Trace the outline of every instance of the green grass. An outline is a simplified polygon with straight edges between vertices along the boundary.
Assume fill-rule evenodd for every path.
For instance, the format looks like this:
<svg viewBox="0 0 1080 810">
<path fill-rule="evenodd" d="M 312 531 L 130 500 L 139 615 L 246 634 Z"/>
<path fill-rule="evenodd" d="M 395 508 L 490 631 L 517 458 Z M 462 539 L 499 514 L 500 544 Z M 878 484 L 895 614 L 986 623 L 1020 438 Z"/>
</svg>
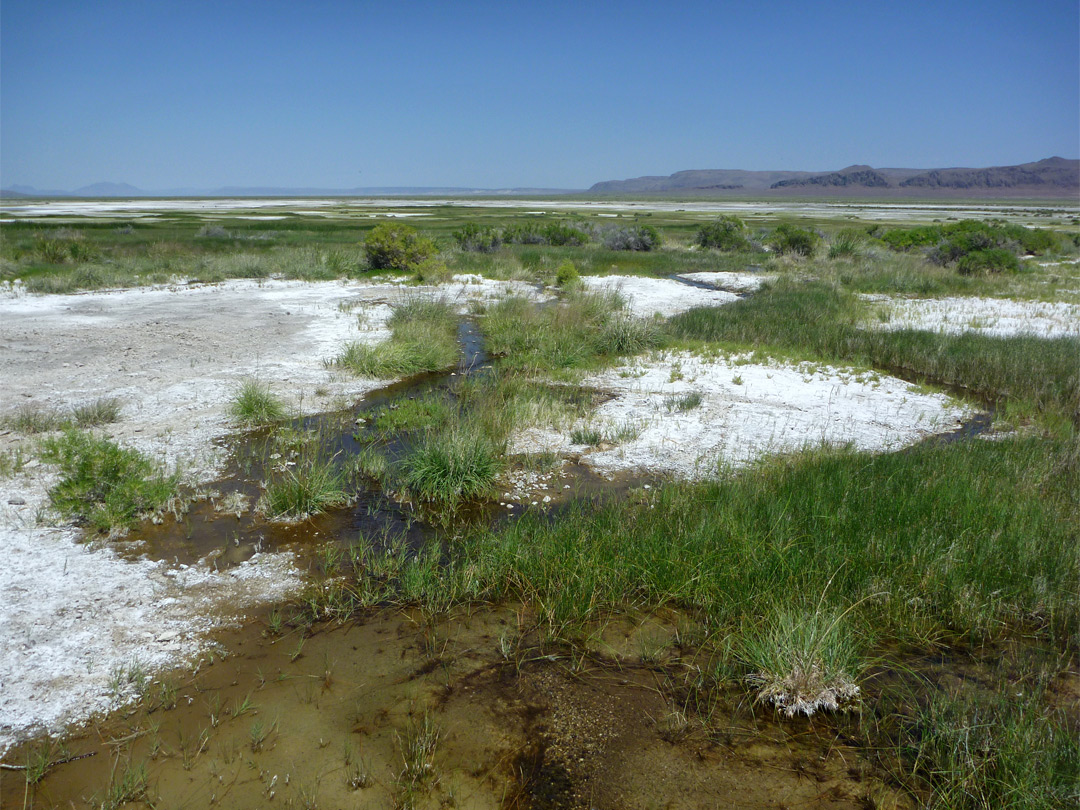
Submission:
<svg viewBox="0 0 1080 810">
<path fill-rule="evenodd" d="M 506 356 L 501 365 L 506 370 L 529 374 L 544 373 L 561 377 L 573 376 L 573 372 L 599 367 L 603 362 L 658 346 L 663 335 L 655 321 L 633 317 L 623 309 L 623 302 L 617 293 L 571 289 L 557 306 L 538 308 L 524 298 L 508 297 L 488 307 L 482 315 L 481 326 L 487 338 L 489 352 Z"/>
<path fill-rule="evenodd" d="M 42 441 L 40 452 L 42 460 L 60 466 L 61 480 L 49 490 L 50 504 L 62 514 L 80 525 L 85 525 L 99 532 L 109 532 L 129 528 L 139 519 L 160 511 L 175 497 L 178 476 L 166 474 L 150 460 L 136 451 L 120 447 L 108 440 L 75 430 L 69 430 L 60 436 Z"/>
<path fill-rule="evenodd" d="M 700 484 L 671 484 L 650 492 L 643 503 L 626 502 L 599 507 L 577 505 L 555 523 L 528 517 L 497 531 L 475 533 L 458 541 L 452 566 L 436 573 L 442 592 L 463 600 L 526 599 L 555 627 L 571 627 L 625 606 L 673 604 L 698 613 L 711 626 L 738 630 L 748 618 L 776 614 L 778 605 L 805 608 L 805 594 L 822 595 L 821 611 L 847 614 L 844 621 L 872 644 L 878 639 L 992 638 L 1014 627 L 1071 647 L 1080 628 L 1080 598 L 1074 586 L 1080 576 L 1077 525 L 1075 448 L 1067 442 L 1012 438 L 993 442 L 974 441 L 948 446 L 916 446 L 900 454 L 874 455 L 847 450 L 815 451 L 766 462 L 755 468 Z"/>
<path fill-rule="evenodd" d="M 464 423 L 440 432 L 428 435 L 402 460 L 400 473 L 404 486 L 411 496 L 419 501 L 432 502 L 451 508 L 462 501 L 483 497 L 490 494 L 503 465 L 504 450 L 496 445 L 484 431 L 474 424 Z"/>
<path fill-rule="evenodd" d="M 403 399 L 391 405 L 380 409 L 374 416 L 374 425 L 381 433 L 391 433 L 429 429 L 445 425 L 450 419 L 453 413 L 451 405 L 445 398 L 437 396 L 426 396 L 413 399 Z"/>
<path fill-rule="evenodd" d="M 996 694 L 934 695 L 927 706 L 921 708 L 908 728 L 907 745 L 910 759 L 917 763 L 916 774 L 928 785 L 929 799 L 925 805 L 936 810 L 982 810 L 987 807 L 1008 810 L 1047 810 L 1073 806 L 1080 797 L 1080 740 L 1061 711 L 1045 710 L 1046 689 L 1002 682 Z"/>
<path fill-rule="evenodd" d="M 389 322 L 391 333 L 390 339 L 374 345 L 356 342 L 347 345 L 334 362 L 358 376 L 379 378 L 383 379 L 451 368 L 458 360 L 457 326 L 459 318 L 449 301 L 415 297 L 395 307 Z"/>
<path fill-rule="evenodd" d="M 121 409 L 120 401 L 113 397 L 104 397 L 67 409 L 63 409 L 38 405 L 23 405 L 3 420 L 3 426 L 13 431 L 30 435 L 74 428 L 87 428 L 113 423 L 119 420 Z"/>
<path fill-rule="evenodd" d="M 252 378 L 243 381 L 237 389 L 229 406 L 229 414 L 238 422 L 246 426 L 260 426 L 283 420 L 287 414 L 283 402 L 272 393 L 268 385 Z"/>
<path fill-rule="evenodd" d="M 332 460 L 313 454 L 299 460 L 291 466 L 285 466 L 264 483 L 264 492 L 259 501 L 259 509 L 272 520 L 301 520 L 329 509 L 347 504 L 350 498 L 345 489 L 345 475 Z"/>
<path fill-rule="evenodd" d="M 696 339 L 788 353 L 800 358 L 869 366 L 924 377 L 936 383 L 960 386 L 994 401 L 1015 400 L 1028 403 L 1033 410 L 1071 420 L 1080 419 L 1080 340 L 1073 338 L 993 337 L 970 333 L 950 335 L 912 329 L 883 332 L 863 327 L 867 309 L 854 295 L 835 285 L 817 282 L 798 283 L 781 281 L 748 298 L 724 307 L 696 309 L 673 317 L 670 322 L 672 333 L 682 339 Z"/>
</svg>

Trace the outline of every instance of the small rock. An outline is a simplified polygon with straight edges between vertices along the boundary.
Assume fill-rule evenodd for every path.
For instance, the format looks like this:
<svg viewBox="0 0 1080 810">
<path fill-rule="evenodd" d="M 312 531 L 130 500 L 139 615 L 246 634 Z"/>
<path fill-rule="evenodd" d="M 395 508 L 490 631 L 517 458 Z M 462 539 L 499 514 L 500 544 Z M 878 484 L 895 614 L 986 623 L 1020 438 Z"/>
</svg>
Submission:
<svg viewBox="0 0 1080 810">
<path fill-rule="evenodd" d="M 25 499 L 19 498 L 12 498 L 8 500 L 8 505 L 25 505 L 26 503 Z"/>
</svg>

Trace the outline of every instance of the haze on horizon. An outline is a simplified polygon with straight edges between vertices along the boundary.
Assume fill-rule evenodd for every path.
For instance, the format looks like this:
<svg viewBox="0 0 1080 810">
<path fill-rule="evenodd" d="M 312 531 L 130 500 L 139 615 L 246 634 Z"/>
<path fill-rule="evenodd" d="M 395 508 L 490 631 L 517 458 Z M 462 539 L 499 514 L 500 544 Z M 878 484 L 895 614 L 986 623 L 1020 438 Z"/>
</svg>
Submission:
<svg viewBox="0 0 1080 810">
<path fill-rule="evenodd" d="M 1053 0 L 1026 6 L 1001 0 L 978 3 L 685 3 L 662 8 L 650 3 L 388 3 L 200 2 L 168 3 L 5 0 L 0 8 L 0 184 L 70 189 L 101 181 L 126 182 L 144 189 L 251 186 L 351 188 L 360 186 L 587 187 L 597 181 L 694 169 L 834 170 L 856 162 L 882 167 L 993 166 L 1077 155 L 1080 129 L 1080 6 L 1073 0 Z"/>
</svg>

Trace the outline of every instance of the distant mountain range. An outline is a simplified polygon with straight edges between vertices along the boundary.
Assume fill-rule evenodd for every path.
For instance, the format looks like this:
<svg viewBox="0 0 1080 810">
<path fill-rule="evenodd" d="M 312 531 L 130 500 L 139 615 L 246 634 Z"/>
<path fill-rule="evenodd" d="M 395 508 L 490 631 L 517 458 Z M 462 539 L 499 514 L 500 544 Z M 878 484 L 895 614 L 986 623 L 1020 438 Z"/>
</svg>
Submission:
<svg viewBox="0 0 1080 810">
<path fill-rule="evenodd" d="M 661 194 L 699 196 L 757 195 L 764 196 L 959 196 L 982 197 L 1080 197 L 1080 161 L 1054 157 L 1031 163 L 1004 167 L 927 169 L 875 168 L 865 165 L 855 165 L 833 172 L 713 170 L 681 171 L 666 177 L 652 176 L 596 183 L 588 191 L 595 194 Z"/>
<path fill-rule="evenodd" d="M 16 185 L 0 191 L 4 198 L 51 197 L 118 198 L 162 197 L 301 197 L 466 196 L 643 195 L 699 197 L 749 196 L 760 197 L 877 197 L 1072 198 L 1080 201 L 1080 160 L 1052 157 L 1036 162 L 1002 167 L 921 169 L 885 168 L 857 165 L 830 172 L 718 170 L 688 170 L 665 176 L 652 176 L 598 182 L 586 190 L 543 188 L 490 189 L 459 187 L 362 187 L 342 189 L 311 187 L 222 187 L 213 189 L 179 188 L 147 191 L 125 183 L 101 182 L 68 191 Z"/>
<path fill-rule="evenodd" d="M 0 191 L 0 196 L 8 198 L 70 197 L 87 198 L 196 197 L 329 197 L 434 196 L 563 195 L 581 190 L 537 188 L 488 189 L 457 187 L 362 187 L 347 189 L 336 189 L 313 187 L 249 187 L 229 186 L 212 189 L 180 188 L 157 190 L 145 190 L 126 183 L 101 182 L 71 190 L 40 189 L 30 186 L 16 184 Z"/>
</svg>

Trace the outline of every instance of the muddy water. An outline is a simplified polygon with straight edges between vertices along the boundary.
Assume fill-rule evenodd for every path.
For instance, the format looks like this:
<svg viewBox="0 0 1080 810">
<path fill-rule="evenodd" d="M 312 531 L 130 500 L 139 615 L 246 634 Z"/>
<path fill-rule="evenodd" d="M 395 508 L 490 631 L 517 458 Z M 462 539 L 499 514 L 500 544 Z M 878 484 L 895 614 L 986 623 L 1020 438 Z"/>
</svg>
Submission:
<svg viewBox="0 0 1080 810">
<path fill-rule="evenodd" d="M 97 725 L 91 733 L 68 741 L 65 757 L 90 756 L 54 767 L 35 788 L 27 807 L 93 807 L 134 768 L 146 767 L 145 801 L 158 808 L 358 807 L 560 808 L 861 807 L 869 794 L 897 798 L 859 754 L 839 741 L 840 728 L 831 720 L 774 722 L 772 715 L 755 717 L 738 696 L 716 693 L 706 703 L 688 703 L 686 685 L 696 672 L 692 654 L 675 644 L 675 614 L 618 618 L 597 629 L 588 652 L 539 647 L 528 631 L 530 619 L 520 607 L 478 609 L 432 620 L 417 613 L 381 612 L 348 624 L 317 629 L 306 639 L 298 629 L 272 637 L 259 622 L 221 639 L 235 653 L 223 660 L 205 661 L 194 676 L 151 684 L 142 706 Z M 20 774 L 4 771 L 2 807 L 22 807 L 25 782 Z M 427 757 L 411 741 L 425 728 L 432 742 Z"/>
</svg>

